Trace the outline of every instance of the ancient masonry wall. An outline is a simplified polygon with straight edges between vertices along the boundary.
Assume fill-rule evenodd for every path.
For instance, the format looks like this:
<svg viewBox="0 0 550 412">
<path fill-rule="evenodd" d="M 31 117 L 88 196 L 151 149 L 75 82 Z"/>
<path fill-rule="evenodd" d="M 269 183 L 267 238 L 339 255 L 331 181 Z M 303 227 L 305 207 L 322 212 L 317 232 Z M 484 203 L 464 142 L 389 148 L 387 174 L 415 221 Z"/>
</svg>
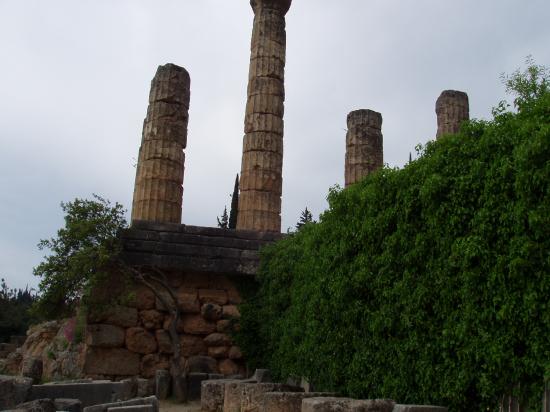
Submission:
<svg viewBox="0 0 550 412">
<path fill-rule="evenodd" d="M 286 44 L 285 15 L 290 6 L 291 0 L 252 0 L 251 4 L 255 14 L 251 45 L 248 91 L 245 120 L 245 132 L 241 173 L 239 208 L 237 229 L 280 232 L 281 227 L 282 165 L 283 161 L 283 122 L 285 91 L 284 86 L 284 75 Z"/>
<path fill-rule="evenodd" d="M 132 211 L 132 220 L 144 220 L 177 223 L 181 223 L 184 167 L 184 151 L 187 141 L 188 114 L 190 95 L 190 76 L 184 68 L 171 64 L 167 64 L 159 67 L 151 83 L 151 87 L 147 115 L 144 121 L 142 139 L 137 166 Z"/>
<path fill-rule="evenodd" d="M 437 129 L 437 133 L 436 138 L 438 139 L 445 134 L 453 134 L 459 132 L 462 122 L 469 120 L 469 102 L 468 95 L 464 92 L 452 90 L 444 90 L 436 101 Z"/>
<path fill-rule="evenodd" d="M 118 378 L 132 376 L 140 376 L 144 378 L 154 378 L 156 370 L 163 369 L 168 370 L 170 358 L 173 351 L 168 330 L 170 316 L 161 303 L 150 290 L 140 286 L 136 291 L 135 299 L 127 306 L 117 306 L 103 313 L 89 314 L 86 337 L 87 352 L 85 357 L 84 374 L 89 377 L 98 378 Z M 173 272 L 170 277 L 170 282 L 178 298 L 180 308 L 183 312 L 181 320 L 177 326 L 183 358 L 191 372 L 219 373 L 226 375 L 245 373 L 241 351 L 232 341 L 230 334 L 238 325 L 239 312 L 236 305 L 240 303 L 241 299 L 233 281 L 226 275 L 185 274 Z"/>
<path fill-rule="evenodd" d="M 383 138 L 381 130 L 382 124 L 382 115 L 376 111 L 362 109 L 350 112 L 347 117 L 347 126 L 345 164 L 345 188 L 359 181 L 367 175 L 383 167 Z"/>
<path fill-rule="evenodd" d="M 134 221 L 130 227 L 119 234 L 123 248 L 120 257 L 129 266 L 144 270 L 153 267 L 167 275 L 170 287 L 177 297 L 182 316 L 177 326 L 182 361 L 188 372 L 229 375 L 246 374 L 244 361 L 240 350 L 231 337 L 233 332 L 239 328 L 239 315 L 238 305 L 242 301 L 237 287 L 253 281 L 259 265 L 259 251 L 261 247 L 281 238 L 282 234 L 231 230 L 144 221 Z M 171 316 L 162 303 L 149 289 L 142 286 L 135 288 L 135 298 L 129 303 L 109 308 L 105 311 L 96 311 L 88 314 L 86 337 L 86 352 L 84 358 L 84 375 L 96 378 L 118 378 L 134 376 L 152 378 L 157 370 L 168 369 L 173 350 L 168 330 Z M 107 292 L 115 297 L 128 295 L 128 285 L 116 280 L 120 277 L 113 273 L 114 281 Z"/>
</svg>

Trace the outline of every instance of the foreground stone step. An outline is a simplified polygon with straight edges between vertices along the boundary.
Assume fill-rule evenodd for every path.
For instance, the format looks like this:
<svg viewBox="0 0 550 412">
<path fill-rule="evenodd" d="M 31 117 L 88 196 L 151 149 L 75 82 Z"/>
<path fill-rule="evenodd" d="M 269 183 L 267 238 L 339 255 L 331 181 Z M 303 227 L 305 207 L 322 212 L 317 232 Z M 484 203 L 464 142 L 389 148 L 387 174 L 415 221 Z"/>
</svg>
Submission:
<svg viewBox="0 0 550 412">
<path fill-rule="evenodd" d="M 139 412 L 159 412 L 159 403 L 158 399 L 154 396 L 143 398 L 137 398 L 125 401 L 119 402 L 115 402 L 91 406 L 84 408 L 83 412 L 107 412 L 115 408 L 125 407 L 146 406 L 152 406 L 151 411 L 150 409 L 144 410 L 140 409 Z M 128 412 L 138 412 L 138 410 L 133 409 L 132 411 L 126 410 L 124 411 Z"/>
<path fill-rule="evenodd" d="M 107 410 L 107 412 L 154 412 L 154 407 L 151 405 L 135 405 L 131 406 L 128 406 L 112 407 Z"/>
<path fill-rule="evenodd" d="M 334 397 L 335 393 L 311 392 L 307 393 L 303 392 L 268 392 L 263 395 L 263 399 L 260 405 L 259 412 L 301 412 L 302 404 L 302 400 L 306 398 L 317 397 Z"/>
<path fill-rule="evenodd" d="M 241 386 L 240 401 L 240 412 L 258 412 L 263 401 L 265 393 L 274 392 L 303 392 L 303 388 L 277 383 L 246 383 Z"/>
<path fill-rule="evenodd" d="M 396 404 L 392 412 L 448 412 L 448 409 L 446 407 L 427 405 L 408 405 Z"/>
<path fill-rule="evenodd" d="M 224 407 L 224 401 L 225 385 L 232 382 L 238 382 L 238 380 L 228 379 L 218 379 L 216 380 L 206 380 L 201 382 L 201 410 L 204 412 L 222 412 Z"/>
<path fill-rule="evenodd" d="M 328 397 L 317 397 L 315 398 L 306 398 L 302 400 L 302 407 L 301 412 L 392 412 L 395 404 L 393 400 L 382 399 L 366 400 L 359 400 L 350 398 Z"/>
</svg>

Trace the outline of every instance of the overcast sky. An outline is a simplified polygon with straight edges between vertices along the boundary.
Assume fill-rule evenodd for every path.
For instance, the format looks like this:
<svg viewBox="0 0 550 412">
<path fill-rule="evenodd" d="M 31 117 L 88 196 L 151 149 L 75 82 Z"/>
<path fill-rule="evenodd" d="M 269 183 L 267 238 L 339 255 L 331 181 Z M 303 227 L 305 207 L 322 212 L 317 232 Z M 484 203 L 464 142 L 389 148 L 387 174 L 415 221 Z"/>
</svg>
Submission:
<svg viewBox="0 0 550 412">
<path fill-rule="evenodd" d="M 253 15 L 248 0 L 0 0 L 0 274 L 13 287 L 37 286 L 31 269 L 39 263 L 43 254 L 35 246 L 40 239 L 52 237 L 64 222 L 59 203 L 96 193 L 131 208 L 136 161 L 151 80 L 158 65 L 170 62 L 186 67 L 191 76 L 191 107 L 184 182 L 183 224 L 215 226 L 217 217 L 229 203 L 235 176 L 240 170 L 250 42 Z M 329 186 L 343 184 L 346 116 L 349 111 L 366 107 L 383 113 L 384 161 L 392 167 L 402 167 L 417 144 L 433 139 L 436 131 L 435 102 L 442 89 L 457 89 L 469 93 L 471 117 L 489 118 L 491 108 L 506 96 L 498 76 L 522 66 L 526 56 L 532 54 L 538 64 L 550 65 L 550 1 L 541 0 L 295 0 L 287 16 L 287 44 L 283 210 L 283 229 L 294 225 L 306 205 L 316 216 L 326 208 L 326 196 Z"/>
</svg>

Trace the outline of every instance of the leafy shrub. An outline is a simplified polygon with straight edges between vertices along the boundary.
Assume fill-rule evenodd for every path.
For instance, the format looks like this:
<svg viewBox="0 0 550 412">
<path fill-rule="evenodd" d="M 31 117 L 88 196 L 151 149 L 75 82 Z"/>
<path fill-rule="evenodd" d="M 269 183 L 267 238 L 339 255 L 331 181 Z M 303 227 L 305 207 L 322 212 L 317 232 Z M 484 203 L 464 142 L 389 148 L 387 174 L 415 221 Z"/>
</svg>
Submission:
<svg viewBox="0 0 550 412">
<path fill-rule="evenodd" d="M 448 135 L 422 149 L 421 157 L 400 170 L 386 168 L 343 191 L 335 187 L 328 193 L 329 208 L 315 225 L 307 225 L 300 231 L 263 250 L 258 289 L 242 307 L 242 331 L 237 338 L 252 366 L 270 367 L 280 379 L 293 375 L 305 376 L 318 388 L 356 397 L 392 398 L 402 403 L 446 404 L 452 410 L 494 410 L 501 395 L 512 392 L 533 408 L 539 408 L 544 379 L 550 378 L 550 103 L 547 69 L 531 65 L 525 74 L 517 73 L 506 79 L 508 87 L 517 93 L 514 112 L 503 102 L 495 109 L 492 121 L 470 121 L 457 135 Z"/>
</svg>

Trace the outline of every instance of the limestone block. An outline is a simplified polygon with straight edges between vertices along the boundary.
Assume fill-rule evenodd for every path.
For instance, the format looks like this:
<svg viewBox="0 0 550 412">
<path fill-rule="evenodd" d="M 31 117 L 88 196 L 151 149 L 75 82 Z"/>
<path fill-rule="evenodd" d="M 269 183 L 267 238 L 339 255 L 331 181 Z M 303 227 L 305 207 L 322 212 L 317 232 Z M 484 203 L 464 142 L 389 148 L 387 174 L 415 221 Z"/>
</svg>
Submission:
<svg viewBox="0 0 550 412">
<path fill-rule="evenodd" d="M 141 197 L 147 196 L 147 200 L 158 200 L 176 203 L 181 201 L 181 198 L 183 194 L 183 189 L 180 183 L 160 178 L 152 178 L 150 179 L 141 179 L 136 182 L 134 194 Z"/>
<path fill-rule="evenodd" d="M 132 306 L 137 308 L 139 310 L 149 310 L 155 308 L 155 296 L 153 292 L 149 289 L 145 287 L 138 287 L 135 292 L 135 296 L 132 300 Z"/>
<path fill-rule="evenodd" d="M 282 187 L 283 181 L 282 177 L 278 172 L 260 169 L 252 171 L 246 170 L 241 172 L 240 187 L 243 191 L 253 190 L 258 191 L 266 191 L 282 196 Z"/>
<path fill-rule="evenodd" d="M 186 357 L 200 355 L 207 355 L 207 348 L 202 337 L 193 335 L 183 334 L 180 338 L 181 351 L 182 355 Z"/>
<path fill-rule="evenodd" d="M 311 393 L 297 392 L 269 392 L 264 394 L 259 408 L 259 412 L 301 412 L 302 400 L 306 398 L 330 396 L 334 396 L 335 394 L 310 392 Z"/>
<path fill-rule="evenodd" d="M 144 124 L 142 135 L 143 142 L 152 141 L 155 143 L 161 141 L 171 141 L 177 144 L 180 150 L 186 148 L 187 142 L 188 120 L 155 119 L 157 120 L 147 121 Z"/>
<path fill-rule="evenodd" d="M 278 116 L 268 113 L 253 113 L 245 117 L 245 133 L 264 132 L 276 133 L 282 136 L 284 132 L 284 122 L 282 117 Z"/>
<path fill-rule="evenodd" d="M 281 226 L 280 213 L 272 212 L 268 212 L 260 210 L 249 210 L 239 209 L 238 222 L 237 226 L 240 228 L 249 228 L 248 230 L 266 231 L 273 232 L 281 232 Z M 241 197 L 243 197 L 249 192 L 241 192 Z"/>
<path fill-rule="evenodd" d="M 138 313 L 136 308 L 134 308 L 123 306 L 114 306 L 106 310 L 91 312 L 88 317 L 88 321 L 91 323 L 100 323 L 114 325 L 126 328 L 136 326 L 138 322 Z"/>
<path fill-rule="evenodd" d="M 178 323 L 177 328 L 178 332 L 181 333 L 200 335 L 204 335 L 212 333 L 216 331 L 216 324 L 205 319 L 200 315 L 194 315 L 190 314 L 188 315 L 184 315 L 180 322 Z"/>
<path fill-rule="evenodd" d="M 231 380 L 223 380 L 206 380 L 201 382 L 201 411 L 206 412 L 223 412 L 224 398 L 225 387 L 226 383 L 231 382 Z"/>
<path fill-rule="evenodd" d="M 241 400 L 241 412 L 258 412 L 264 400 L 264 394 L 271 392 L 279 392 L 283 391 L 294 392 L 292 391 L 300 392 L 302 388 L 292 387 L 278 383 L 246 383 L 242 385 Z"/>
<path fill-rule="evenodd" d="M 58 398 L 54 400 L 55 411 L 77 412 L 81 412 L 82 410 L 82 403 L 80 400 L 76 399 L 75 399 Z"/>
<path fill-rule="evenodd" d="M 39 399 L 23 403 L 16 406 L 16 411 L 40 412 L 55 412 L 56 410 L 53 400 L 49 399 Z"/>
<path fill-rule="evenodd" d="M 145 200 L 143 201 L 134 201 L 132 208 L 132 212 L 136 211 L 142 219 L 138 220 L 146 220 L 153 221 L 157 219 L 164 221 L 177 222 L 181 222 L 181 214 L 182 212 L 180 202 L 171 202 L 160 200 Z"/>
<path fill-rule="evenodd" d="M 32 378 L 19 377 L 4 375 L 0 375 L 0 410 L 12 408 L 26 400 L 31 388 L 33 382 Z"/>
<path fill-rule="evenodd" d="M 237 346 L 232 346 L 229 351 L 228 354 L 229 359 L 233 360 L 237 360 L 242 359 L 243 356 L 241 351 L 239 347 Z"/>
<path fill-rule="evenodd" d="M 282 96 L 263 94 L 255 94 L 248 97 L 247 101 L 246 110 L 246 115 L 251 115 L 254 113 L 269 113 L 283 118 L 284 112 L 284 99 Z"/>
<path fill-rule="evenodd" d="M 124 345 L 125 335 L 125 330 L 121 327 L 113 325 L 101 324 L 88 324 L 86 327 L 86 343 L 88 346 L 109 347 L 121 347 Z"/>
<path fill-rule="evenodd" d="M 326 397 L 315 397 L 311 398 L 304 398 L 302 401 L 302 412 L 392 412 L 395 402 L 391 400 L 376 399 L 374 400 L 359 400 L 348 398 Z"/>
<path fill-rule="evenodd" d="M 281 196 L 277 193 L 266 192 L 251 190 L 242 191 L 239 201 L 239 206 L 243 205 L 243 210 L 252 210 L 262 212 L 270 212 L 274 214 L 277 213 L 274 211 L 280 211 L 281 205 Z"/>
<path fill-rule="evenodd" d="M 282 156 L 283 154 L 283 140 L 281 135 L 275 133 L 259 132 L 254 133 L 250 133 L 245 135 L 243 139 L 243 152 L 254 151 L 270 152 L 274 152 Z"/>
<path fill-rule="evenodd" d="M 447 412 L 448 410 L 446 407 L 426 405 L 408 405 L 396 404 L 394 407 L 393 412 Z"/>
<path fill-rule="evenodd" d="M 170 392 L 170 383 L 171 381 L 169 372 L 165 370 L 157 370 L 155 376 L 155 393 L 156 397 L 160 400 L 164 400 L 169 396 Z"/>
<path fill-rule="evenodd" d="M 232 319 L 236 319 L 240 318 L 240 313 L 236 305 L 226 305 L 224 306 L 223 307 L 223 317 L 226 318 Z"/>
<path fill-rule="evenodd" d="M 151 405 L 134 405 L 130 406 L 127 406 L 111 407 L 107 409 L 107 412 L 154 412 L 154 407 Z"/>
<path fill-rule="evenodd" d="M 202 305 L 201 310 L 201 315 L 206 319 L 212 321 L 216 321 L 222 318 L 222 308 L 220 305 L 213 303 L 206 303 Z"/>
<path fill-rule="evenodd" d="M 201 303 L 214 303 L 219 305 L 223 305 L 227 303 L 227 293 L 225 290 L 207 289 L 199 289 L 198 294 L 199 292 L 199 299 Z"/>
<path fill-rule="evenodd" d="M 176 162 L 169 161 L 158 159 L 148 159 L 140 161 L 140 167 L 137 173 L 136 181 L 141 182 L 153 179 L 164 179 L 180 185 L 183 185 L 183 166 Z"/>
<path fill-rule="evenodd" d="M 238 325 L 235 319 L 222 319 L 217 322 L 216 327 L 217 332 L 226 333 L 239 330 L 238 329 Z"/>
<path fill-rule="evenodd" d="M 230 345 L 231 343 L 231 339 L 228 335 L 221 333 L 216 332 L 207 336 L 204 340 L 205 344 L 209 347 Z"/>
<path fill-rule="evenodd" d="M 380 113 L 369 110 L 356 110 L 348 114 L 347 121 L 348 129 L 346 137 L 345 176 L 345 185 L 346 187 L 357 182 L 362 179 L 367 175 L 383 167 L 383 137 L 381 131 L 382 121 L 382 117 Z"/>
<path fill-rule="evenodd" d="M 147 140 L 142 143 L 139 154 L 139 159 L 148 160 L 156 159 L 169 161 L 182 165 L 182 171 L 185 160 L 185 156 L 181 144 L 170 140 L 157 140 L 153 141 Z"/>
<path fill-rule="evenodd" d="M 224 359 L 228 357 L 229 350 L 229 346 L 214 346 L 212 347 L 208 347 L 208 356 L 218 359 Z"/>
<path fill-rule="evenodd" d="M 133 327 L 126 330 L 126 346 L 130 351 L 142 354 L 149 354 L 157 351 L 157 343 L 154 335 L 144 329 L 140 327 Z"/>
<path fill-rule="evenodd" d="M 146 397 L 150 396 L 154 394 L 154 389 L 153 380 L 149 379 L 139 378 L 137 378 L 137 396 L 140 397 Z"/>
<path fill-rule="evenodd" d="M 190 93 L 190 77 L 188 72 L 182 67 L 177 66 L 173 64 L 167 64 L 163 66 L 159 66 L 155 76 L 151 83 L 151 86 L 149 98 L 150 103 L 161 101 L 180 104 L 187 108 L 189 107 Z"/>
<path fill-rule="evenodd" d="M 230 376 L 235 375 L 239 373 L 239 367 L 233 360 L 229 359 L 224 359 L 219 362 L 218 366 L 219 372 L 225 376 Z"/>
<path fill-rule="evenodd" d="M 138 375 L 140 371 L 140 358 L 139 354 L 131 352 L 122 348 L 105 348 L 89 347 L 86 353 L 84 369 L 85 374 L 90 375 L 110 375 L 125 376 Z"/>
<path fill-rule="evenodd" d="M 462 123 L 467 120 L 469 120 L 469 102 L 468 95 L 464 92 L 452 90 L 444 90 L 436 101 L 436 111 L 438 127 L 436 138 L 438 138 L 445 134 L 453 134 L 458 132 Z"/>
<path fill-rule="evenodd" d="M 198 298 L 198 293 L 197 289 L 189 288 L 180 288 L 176 293 L 179 308 L 185 313 L 200 313 L 201 308 L 199 299 Z"/>
<path fill-rule="evenodd" d="M 189 373 L 219 373 L 218 366 L 216 360 L 210 357 L 206 356 L 191 356 L 187 361 L 187 366 Z"/>
<path fill-rule="evenodd" d="M 156 101 L 151 103 L 148 107 L 145 122 L 152 122 L 156 120 L 186 121 L 188 118 L 188 112 L 185 107 L 180 104 L 176 103 L 172 103 L 164 101 Z"/>
<path fill-rule="evenodd" d="M 167 354 L 172 354 L 174 351 L 171 338 L 170 337 L 169 333 L 165 330 L 160 329 L 155 331 L 155 336 L 158 346 L 158 350 L 160 353 Z"/>
<path fill-rule="evenodd" d="M 282 155 L 274 152 L 266 151 L 248 151 L 243 153 L 242 166 L 243 173 L 247 171 L 251 172 L 259 170 L 264 171 L 271 171 L 277 174 L 277 176 L 281 176 L 281 172 L 283 159 Z"/>
<path fill-rule="evenodd" d="M 269 38 L 265 38 L 252 45 L 251 50 L 251 55 L 258 58 L 275 58 L 285 62 L 286 46 L 274 40 L 270 40 Z"/>
<path fill-rule="evenodd" d="M 140 364 L 141 377 L 150 378 L 154 378 L 157 370 L 168 370 L 170 366 L 168 359 L 165 358 L 156 353 L 151 353 L 153 354 L 148 354 L 142 357 Z"/>
<path fill-rule="evenodd" d="M 247 96 L 252 96 L 258 94 L 264 94 L 280 96 L 284 99 L 285 93 L 284 82 L 279 79 L 274 78 L 262 77 L 257 77 L 250 80 L 248 86 L 247 92 Z"/>
<path fill-rule="evenodd" d="M 102 404 L 96 404 L 84 408 L 83 412 L 106 412 L 110 409 L 113 408 L 129 406 L 149 405 L 153 407 L 153 412 L 159 412 L 159 404 L 158 399 L 154 396 L 147 396 L 149 397 L 137 398 L 124 401 L 114 402 Z"/>
<path fill-rule="evenodd" d="M 156 310 L 145 310 L 139 312 L 139 317 L 142 324 L 146 329 L 159 329 L 162 327 L 164 319 L 164 315 L 160 312 Z"/>
</svg>

